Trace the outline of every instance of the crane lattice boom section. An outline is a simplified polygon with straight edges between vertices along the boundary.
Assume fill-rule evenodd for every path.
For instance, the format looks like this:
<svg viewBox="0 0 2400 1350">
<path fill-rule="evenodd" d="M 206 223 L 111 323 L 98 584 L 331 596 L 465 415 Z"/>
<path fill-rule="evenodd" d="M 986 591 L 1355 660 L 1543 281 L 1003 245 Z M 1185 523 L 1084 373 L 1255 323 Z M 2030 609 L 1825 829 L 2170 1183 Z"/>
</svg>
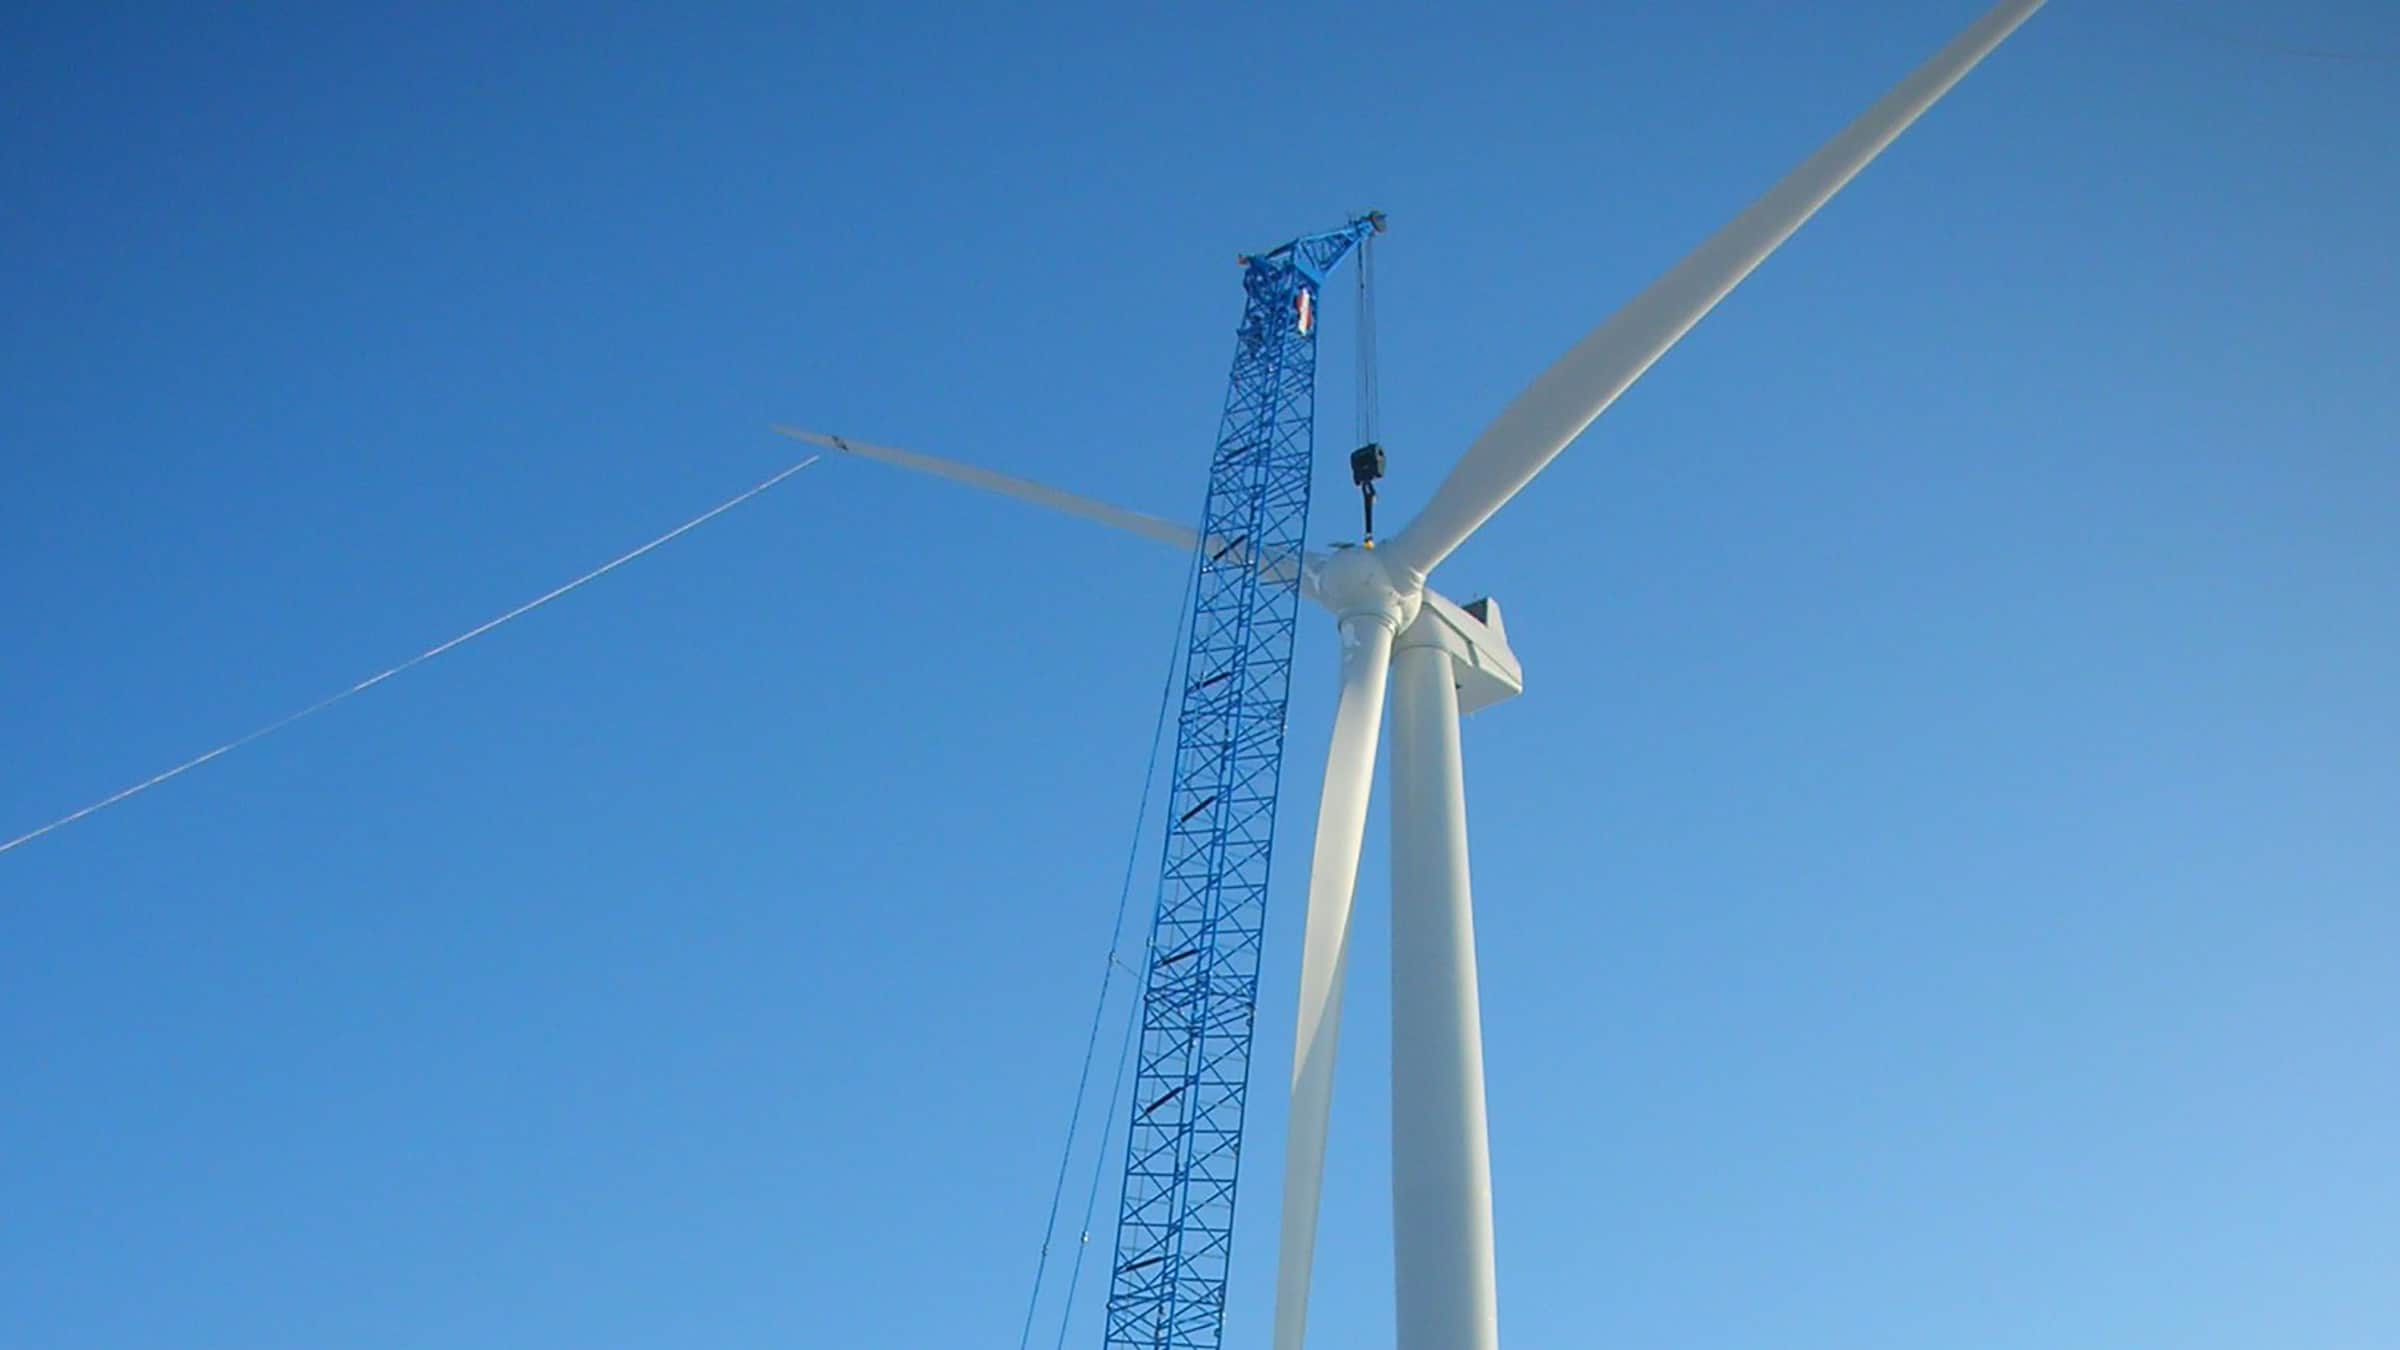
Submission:
<svg viewBox="0 0 2400 1350">
<path fill-rule="evenodd" d="M 1106 1346 L 1157 1350 L 1218 1350 L 1222 1337 L 1239 1160 L 1312 469 L 1317 306 L 1324 277 L 1382 223 L 1373 215 L 1245 260 L 1245 307 L 1202 519 L 1160 888 L 1147 961 L 1116 1258 L 1106 1316 Z"/>
</svg>

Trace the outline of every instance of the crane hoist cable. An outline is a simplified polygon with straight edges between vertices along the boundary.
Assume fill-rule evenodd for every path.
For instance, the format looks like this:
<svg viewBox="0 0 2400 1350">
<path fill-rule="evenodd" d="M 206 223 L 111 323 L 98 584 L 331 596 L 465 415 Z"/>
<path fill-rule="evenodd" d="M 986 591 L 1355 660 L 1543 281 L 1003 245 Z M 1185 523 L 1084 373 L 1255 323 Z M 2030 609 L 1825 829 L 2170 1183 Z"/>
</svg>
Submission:
<svg viewBox="0 0 2400 1350">
<path fill-rule="evenodd" d="M 1356 266 L 1357 294 L 1356 381 L 1354 409 L 1357 448 L 1351 452 L 1350 465 L 1354 484 L 1361 492 L 1363 512 L 1363 544 L 1373 547 L 1375 483 L 1385 474 L 1386 459 L 1379 435 L 1379 379 L 1375 316 L 1375 235 L 1369 234 L 1359 243 Z"/>
</svg>

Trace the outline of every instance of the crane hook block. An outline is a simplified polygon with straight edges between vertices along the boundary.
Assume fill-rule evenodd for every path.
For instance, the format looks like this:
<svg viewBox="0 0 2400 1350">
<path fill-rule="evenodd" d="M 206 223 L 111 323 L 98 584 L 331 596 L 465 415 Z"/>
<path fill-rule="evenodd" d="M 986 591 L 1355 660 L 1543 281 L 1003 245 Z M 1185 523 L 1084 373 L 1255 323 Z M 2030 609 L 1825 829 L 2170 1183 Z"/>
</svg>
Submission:
<svg viewBox="0 0 2400 1350">
<path fill-rule="evenodd" d="M 1384 476 L 1386 464 L 1385 452 L 1379 443 L 1370 442 L 1353 451 L 1349 457 L 1354 483 L 1361 491 L 1364 520 L 1363 542 L 1366 548 L 1373 548 L 1373 518 L 1376 493 L 1374 482 Z"/>
<path fill-rule="evenodd" d="M 1355 485 L 1371 491 L 1371 484 L 1384 476 L 1386 469 L 1386 456 L 1383 447 L 1377 443 L 1368 443 L 1353 451 L 1350 456 L 1350 465 Z"/>
</svg>

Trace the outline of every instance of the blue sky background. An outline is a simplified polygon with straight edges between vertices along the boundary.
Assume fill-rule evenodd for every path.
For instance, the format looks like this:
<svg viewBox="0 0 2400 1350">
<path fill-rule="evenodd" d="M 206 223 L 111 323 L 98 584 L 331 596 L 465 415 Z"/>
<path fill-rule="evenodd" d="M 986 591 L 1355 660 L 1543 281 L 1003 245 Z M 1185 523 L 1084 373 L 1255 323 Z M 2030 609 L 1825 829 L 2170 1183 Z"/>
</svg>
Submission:
<svg viewBox="0 0 2400 1350">
<path fill-rule="evenodd" d="M 2400 827 L 2396 320 L 2400 67 L 2287 58 L 2200 34 L 2145 0 L 2052 5 L 1835 203 L 1445 569 L 1446 591 L 1503 597 L 1529 690 L 1467 727 L 1506 1335 L 1516 1346 L 2370 1347 L 2400 1343 Z M 1568 344 L 1974 16 L 1980 3 L 1242 9 L 652 8 L 14 6 L 0 23 L 0 433 L 11 489 L 0 497 L 0 836 L 38 825 L 524 601 L 789 463 L 775 419 L 963 456 L 1171 515 L 1194 513 L 1239 307 L 1233 255 L 1380 205 L 1386 515 L 1403 520 L 1487 417 Z M 0 1344 L 31 1347 L 1014 1345 L 1115 896 L 1181 579 L 1175 556 L 868 465 L 830 462 L 619 575 L 291 731 L 0 859 Z M 1371 826 L 1314 1323 L 1326 1347 L 1390 1343 L 1381 814 Z M 1303 640 L 1229 1344 L 1263 1344 L 1306 833 L 1332 693 L 1330 640 Z M 2400 54 L 2400 15 L 2367 0 L 2205 1 L 2193 21 L 2272 42 Z M 1329 311 L 1319 539 L 1348 533 L 1348 304 Z"/>
</svg>

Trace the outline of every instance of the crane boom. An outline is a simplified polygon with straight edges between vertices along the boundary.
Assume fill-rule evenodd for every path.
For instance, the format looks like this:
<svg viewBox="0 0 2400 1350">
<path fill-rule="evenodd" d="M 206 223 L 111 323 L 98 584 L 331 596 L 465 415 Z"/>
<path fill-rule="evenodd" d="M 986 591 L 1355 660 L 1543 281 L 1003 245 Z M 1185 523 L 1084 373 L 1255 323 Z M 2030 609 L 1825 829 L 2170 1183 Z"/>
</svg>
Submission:
<svg viewBox="0 0 2400 1350">
<path fill-rule="evenodd" d="M 1147 959 L 1116 1254 L 1104 1326 L 1109 1350 L 1218 1350 L 1222 1340 L 1237 1179 L 1299 592 L 1299 569 L 1261 564 L 1302 555 L 1311 486 L 1315 400 L 1317 307 L 1327 274 L 1384 223 L 1371 212 L 1342 227 L 1243 258 L 1245 305 L 1202 516 L 1160 883 Z"/>
</svg>

